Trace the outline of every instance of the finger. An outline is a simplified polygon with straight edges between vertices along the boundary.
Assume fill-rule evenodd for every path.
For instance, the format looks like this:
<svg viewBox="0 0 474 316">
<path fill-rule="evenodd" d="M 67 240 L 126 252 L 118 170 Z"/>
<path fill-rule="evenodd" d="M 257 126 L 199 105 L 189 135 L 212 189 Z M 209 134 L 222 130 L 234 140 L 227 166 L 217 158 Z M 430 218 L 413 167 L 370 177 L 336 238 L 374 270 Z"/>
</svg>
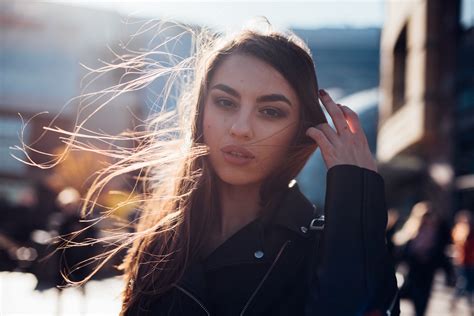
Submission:
<svg viewBox="0 0 474 316">
<path fill-rule="evenodd" d="M 364 131 L 360 123 L 360 120 L 356 112 L 355 112 L 348 107 L 343 105 L 341 105 L 341 109 L 342 109 L 349 125 L 351 129 L 354 134 L 360 141 L 368 146 L 368 141 Z"/>
<path fill-rule="evenodd" d="M 314 127 L 307 128 L 306 135 L 312 138 L 317 144 L 320 148 L 322 152 L 327 152 L 332 145 L 325 135 L 322 131 Z"/>
<path fill-rule="evenodd" d="M 332 99 L 326 91 L 320 88 L 319 92 L 320 98 L 326 109 L 330 115 L 335 127 L 338 134 L 341 135 L 345 134 L 349 132 L 348 126 L 342 111 Z"/>
<path fill-rule="evenodd" d="M 333 128 L 327 123 L 320 123 L 322 124 L 318 124 L 315 128 L 322 131 L 323 132 L 325 136 L 333 146 L 337 145 L 340 143 L 339 136 Z"/>
<path fill-rule="evenodd" d="M 361 129 L 360 121 L 357 114 L 352 110 L 348 107 L 343 105 L 338 104 L 343 112 L 349 127 L 352 133 L 356 134 L 361 132 L 362 128 Z"/>
<path fill-rule="evenodd" d="M 348 113 L 345 111 L 342 104 L 337 103 L 337 105 L 342 112 L 346 122 L 346 124 L 344 127 L 345 132 L 348 132 L 345 134 L 354 134 L 354 130 L 351 125 L 349 121 Z"/>
</svg>

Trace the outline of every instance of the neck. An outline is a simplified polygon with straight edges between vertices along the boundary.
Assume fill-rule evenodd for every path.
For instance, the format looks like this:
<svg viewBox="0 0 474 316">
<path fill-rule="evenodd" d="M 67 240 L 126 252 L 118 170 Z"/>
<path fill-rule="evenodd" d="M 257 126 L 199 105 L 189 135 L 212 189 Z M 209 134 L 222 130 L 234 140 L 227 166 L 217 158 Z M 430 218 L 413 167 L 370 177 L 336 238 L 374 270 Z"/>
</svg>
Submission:
<svg viewBox="0 0 474 316">
<path fill-rule="evenodd" d="M 230 185 L 230 184 L 219 181 L 219 191 L 221 212 L 219 220 L 217 222 L 216 232 L 220 237 L 224 238 L 228 237 L 258 217 L 260 212 L 260 207 L 259 203 L 260 199 L 259 195 L 260 183 L 242 186 Z"/>
</svg>

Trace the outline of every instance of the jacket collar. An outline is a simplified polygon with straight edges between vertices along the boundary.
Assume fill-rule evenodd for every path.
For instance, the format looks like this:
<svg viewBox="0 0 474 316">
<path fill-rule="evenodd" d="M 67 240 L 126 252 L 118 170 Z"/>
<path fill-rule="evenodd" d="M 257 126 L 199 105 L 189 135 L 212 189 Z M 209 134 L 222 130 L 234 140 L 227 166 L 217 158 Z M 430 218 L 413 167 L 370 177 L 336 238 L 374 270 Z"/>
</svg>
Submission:
<svg viewBox="0 0 474 316">
<path fill-rule="evenodd" d="M 187 268 L 183 277 L 177 285 L 184 287 L 198 299 L 206 305 L 209 302 L 206 293 L 205 270 L 229 265 L 247 263 L 251 263 L 262 264 L 271 263 L 271 256 L 266 251 L 271 249 L 265 246 L 266 243 L 262 234 L 265 228 L 261 220 L 258 218 L 245 226 L 216 249 L 203 261 L 197 261 Z M 270 229 L 274 226 L 282 227 L 304 238 L 310 238 L 309 227 L 311 221 L 316 215 L 316 208 L 300 191 L 297 183 L 293 180 L 285 193 L 280 205 L 270 215 Z M 265 255 L 261 258 L 255 257 L 254 254 L 256 250 L 265 250 Z M 278 250 L 279 246 L 275 245 Z"/>
<path fill-rule="evenodd" d="M 288 190 L 283 199 L 281 206 L 276 209 L 275 211 L 273 223 L 290 230 L 300 236 L 305 238 L 309 237 L 309 226 L 313 218 L 316 218 L 316 206 L 307 199 L 300 190 L 296 180 L 293 180 L 290 184 Z"/>
</svg>

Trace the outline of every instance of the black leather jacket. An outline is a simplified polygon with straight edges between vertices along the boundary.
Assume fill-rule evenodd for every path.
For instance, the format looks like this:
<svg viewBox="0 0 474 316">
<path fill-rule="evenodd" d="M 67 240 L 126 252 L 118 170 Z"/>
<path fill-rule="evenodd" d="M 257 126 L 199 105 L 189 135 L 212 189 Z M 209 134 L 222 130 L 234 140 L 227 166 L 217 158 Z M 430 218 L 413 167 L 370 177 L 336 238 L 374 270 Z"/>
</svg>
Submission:
<svg viewBox="0 0 474 316">
<path fill-rule="evenodd" d="M 324 217 L 319 216 L 317 207 L 310 203 L 300 191 L 297 184 L 290 187 L 270 223 L 260 217 L 243 227 L 216 249 L 204 260 L 191 265 L 186 271 L 184 277 L 165 295 L 154 301 L 149 310 L 131 311 L 130 315 L 293 315 L 346 315 L 399 315 L 399 300 L 393 264 L 386 248 L 385 231 L 387 216 L 385 201 L 384 180 L 377 172 L 352 165 L 336 165 L 328 170 Z"/>
</svg>

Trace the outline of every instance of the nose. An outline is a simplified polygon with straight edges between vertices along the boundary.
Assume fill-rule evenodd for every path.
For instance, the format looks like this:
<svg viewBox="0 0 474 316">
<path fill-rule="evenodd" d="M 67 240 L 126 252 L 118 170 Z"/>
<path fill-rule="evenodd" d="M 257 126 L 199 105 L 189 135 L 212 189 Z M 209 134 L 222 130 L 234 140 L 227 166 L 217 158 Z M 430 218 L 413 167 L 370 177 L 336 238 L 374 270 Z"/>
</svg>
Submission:
<svg viewBox="0 0 474 316">
<path fill-rule="evenodd" d="M 253 131 L 250 117 L 250 114 L 245 114 L 247 113 L 240 112 L 240 113 L 236 115 L 235 119 L 233 122 L 229 132 L 234 137 L 247 139 L 251 139 L 253 136 Z"/>
</svg>

